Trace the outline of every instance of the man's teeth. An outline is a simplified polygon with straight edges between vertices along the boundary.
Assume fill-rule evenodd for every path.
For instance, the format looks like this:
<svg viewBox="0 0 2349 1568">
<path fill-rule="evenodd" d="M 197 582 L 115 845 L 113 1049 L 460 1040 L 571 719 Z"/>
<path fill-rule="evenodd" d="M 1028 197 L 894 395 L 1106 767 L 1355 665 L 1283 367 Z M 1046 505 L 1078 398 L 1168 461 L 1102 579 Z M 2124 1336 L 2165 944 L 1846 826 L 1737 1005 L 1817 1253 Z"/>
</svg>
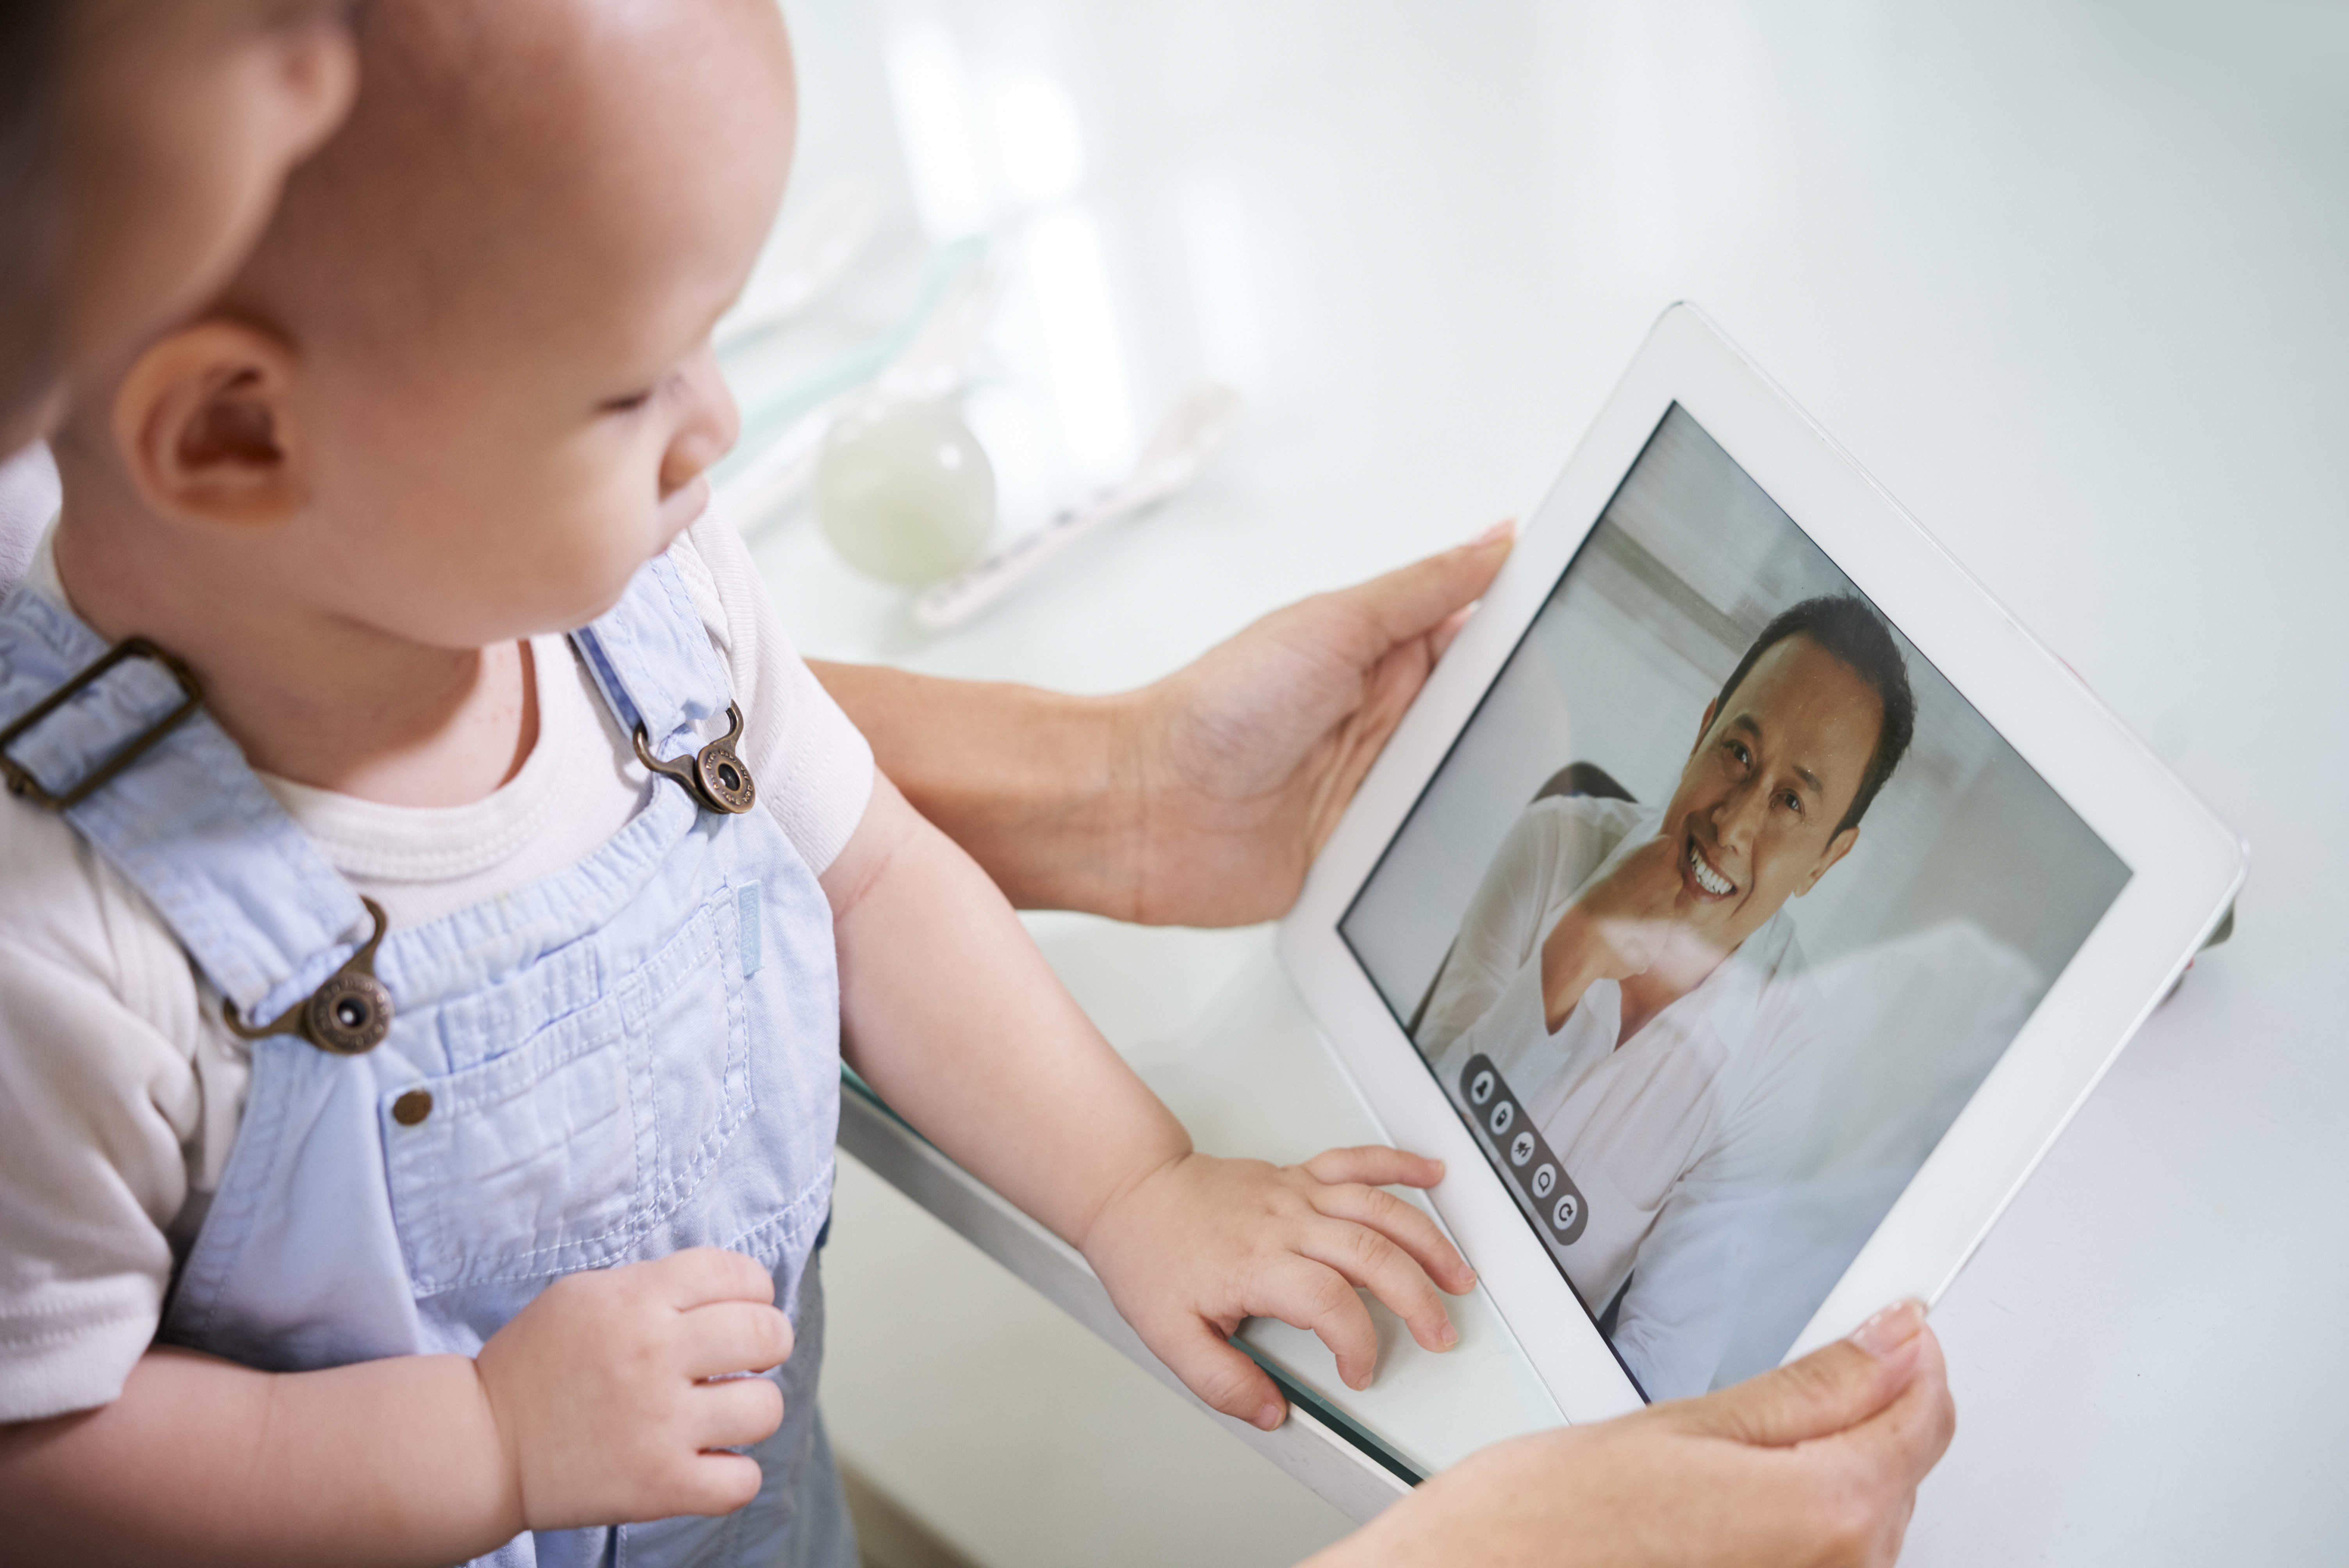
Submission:
<svg viewBox="0 0 2349 1568">
<path fill-rule="evenodd" d="M 1694 879 L 1702 889 L 1715 896 L 1723 896 L 1734 892 L 1734 884 L 1713 870 L 1705 861 L 1692 841 L 1688 849 L 1688 861 Z"/>
</svg>

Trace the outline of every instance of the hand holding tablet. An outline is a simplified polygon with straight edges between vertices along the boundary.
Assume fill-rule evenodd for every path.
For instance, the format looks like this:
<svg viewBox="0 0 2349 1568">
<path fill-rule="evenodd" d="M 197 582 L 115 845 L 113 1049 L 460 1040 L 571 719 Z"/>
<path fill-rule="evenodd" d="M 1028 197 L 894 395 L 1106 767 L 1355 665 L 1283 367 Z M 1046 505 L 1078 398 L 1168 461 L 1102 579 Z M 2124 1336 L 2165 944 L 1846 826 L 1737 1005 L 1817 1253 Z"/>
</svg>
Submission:
<svg viewBox="0 0 2349 1568">
<path fill-rule="evenodd" d="M 1576 1421 L 1725 1385 L 1844 1334 L 1887 1300 L 1938 1297 L 2115 1054 L 2227 910 L 2242 875 L 2242 846 L 1696 311 L 1667 313 L 1340 823 L 1280 935 L 1283 956 L 1347 1068 L 1397 1142 L 1448 1161 L 1435 1202 L 1562 1408 Z"/>
</svg>

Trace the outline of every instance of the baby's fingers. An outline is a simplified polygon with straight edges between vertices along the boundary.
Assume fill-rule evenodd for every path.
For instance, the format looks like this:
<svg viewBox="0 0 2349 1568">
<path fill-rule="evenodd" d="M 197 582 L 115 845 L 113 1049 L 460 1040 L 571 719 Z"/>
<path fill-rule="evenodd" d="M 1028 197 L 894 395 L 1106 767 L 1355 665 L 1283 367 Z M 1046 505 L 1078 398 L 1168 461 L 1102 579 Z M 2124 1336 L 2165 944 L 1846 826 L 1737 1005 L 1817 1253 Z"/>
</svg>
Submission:
<svg viewBox="0 0 2349 1568">
<path fill-rule="evenodd" d="M 1371 1315 L 1347 1278 L 1334 1267 L 1308 1253 L 1288 1254 L 1274 1264 L 1249 1302 L 1248 1310 L 1254 1315 L 1268 1315 L 1315 1335 L 1333 1352 L 1339 1376 L 1350 1388 L 1367 1388 L 1376 1364 L 1377 1335 Z M 1361 1235 L 1371 1235 L 1356 1227 L 1347 1227 Z"/>
<path fill-rule="evenodd" d="M 781 1310 L 759 1302 L 730 1301 L 709 1304 L 682 1315 L 681 1368 L 688 1377 L 698 1380 L 736 1373 L 762 1371 L 788 1360 L 793 1347 L 793 1335 L 788 1319 Z"/>
<path fill-rule="evenodd" d="M 778 1430 L 786 1412 L 781 1387 L 765 1377 L 735 1377 L 706 1384 L 694 1390 L 691 1421 L 694 1445 L 702 1450 L 742 1447 L 761 1441 Z"/>
<path fill-rule="evenodd" d="M 1355 1183 L 1372 1187 L 1400 1185 L 1424 1188 L 1433 1186 L 1444 1178 L 1444 1162 L 1379 1144 L 1326 1150 L 1305 1162 L 1302 1168 L 1325 1184 Z"/>
<path fill-rule="evenodd" d="M 775 1284 L 768 1270 L 745 1254 L 716 1248 L 698 1247 L 682 1250 L 647 1264 L 635 1265 L 657 1280 L 667 1302 L 678 1311 L 688 1311 L 714 1302 L 737 1300 L 772 1303 Z"/>
<path fill-rule="evenodd" d="M 1344 1220 L 1331 1220 L 1309 1226 L 1299 1250 L 1303 1255 L 1337 1271 L 1352 1286 L 1365 1288 L 1406 1323 L 1418 1343 L 1431 1351 L 1444 1351 L 1459 1340 L 1435 1287 L 1421 1266 L 1393 1242 L 1378 1232 Z M 1350 1387 L 1366 1387 L 1371 1368 L 1365 1366 L 1360 1381 L 1348 1377 Z"/>
<path fill-rule="evenodd" d="M 757 1496 L 763 1480 L 759 1461 L 748 1456 L 722 1451 L 696 1453 L 685 1462 L 660 1505 L 659 1515 L 684 1514 L 718 1517 L 742 1508 Z"/>
<path fill-rule="evenodd" d="M 1171 1330 L 1152 1336 L 1152 1349 L 1199 1398 L 1216 1409 L 1268 1431 L 1278 1428 L 1286 1415 L 1286 1405 L 1276 1385 L 1251 1358 L 1230 1344 L 1206 1321 L 1193 1315 Z"/>
<path fill-rule="evenodd" d="M 1400 1247 L 1438 1284 L 1456 1295 L 1475 1286 L 1476 1274 L 1430 1216 L 1417 1207 L 1375 1187 L 1347 1183 L 1325 1186 L 1309 1195 L 1315 1208 L 1330 1218 L 1352 1222 L 1381 1233 Z"/>
</svg>

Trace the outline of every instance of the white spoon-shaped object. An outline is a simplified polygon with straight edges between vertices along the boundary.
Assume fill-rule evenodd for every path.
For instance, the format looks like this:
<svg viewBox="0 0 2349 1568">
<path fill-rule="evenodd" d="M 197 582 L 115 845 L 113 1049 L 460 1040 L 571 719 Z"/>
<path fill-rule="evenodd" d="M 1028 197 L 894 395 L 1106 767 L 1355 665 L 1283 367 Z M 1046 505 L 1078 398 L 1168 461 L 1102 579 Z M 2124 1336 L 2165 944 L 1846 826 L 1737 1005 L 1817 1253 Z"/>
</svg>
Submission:
<svg viewBox="0 0 2349 1568">
<path fill-rule="evenodd" d="M 1209 380 L 1195 385 L 1176 399 L 1125 477 L 1061 511 L 1042 526 L 981 559 L 960 574 L 926 591 L 915 599 L 910 611 L 917 625 L 939 633 L 961 625 L 1001 600 L 1051 559 L 1104 526 L 1150 508 L 1190 486 L 1228 438 L 1244 399 L 1230 387 Z"/>
</svg>

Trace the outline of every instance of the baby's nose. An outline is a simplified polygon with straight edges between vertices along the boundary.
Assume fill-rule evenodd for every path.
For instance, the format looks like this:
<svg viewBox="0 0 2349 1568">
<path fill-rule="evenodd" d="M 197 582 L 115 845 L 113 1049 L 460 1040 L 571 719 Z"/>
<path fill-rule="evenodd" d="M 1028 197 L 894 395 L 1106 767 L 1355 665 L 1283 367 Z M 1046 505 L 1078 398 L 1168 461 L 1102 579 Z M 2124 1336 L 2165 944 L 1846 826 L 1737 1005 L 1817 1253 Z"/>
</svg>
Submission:
<svg viewBox="0 0 2349 1568">
<path fill-rule="evenodd" d="M 732 448 L 740 431 L 740 409 L 718 367 L 713 352 L 706 347 L 684 371 L 689 392 L 688 412 L 671 440 L 663 462 L 662 481 L 664 495 L 686 487 L 709 469 Z"/>
</svg>

